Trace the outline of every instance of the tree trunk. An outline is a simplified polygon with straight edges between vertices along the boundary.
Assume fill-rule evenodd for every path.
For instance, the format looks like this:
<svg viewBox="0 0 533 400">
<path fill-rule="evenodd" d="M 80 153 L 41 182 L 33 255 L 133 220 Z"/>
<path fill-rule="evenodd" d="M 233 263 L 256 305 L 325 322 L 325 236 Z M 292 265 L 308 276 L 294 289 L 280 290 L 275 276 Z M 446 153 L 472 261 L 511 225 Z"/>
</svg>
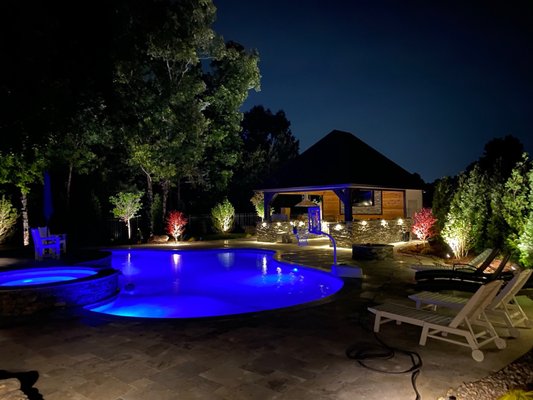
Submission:
<svg viewBox="0 0 533 400">
<path fill-rule="evenodd" d="M 147 177 L 147 199 L 146 212 L 148 217 L 149 225 L 148 224 L 149 230 L 148 237 L 151 237 L 153 235 L 154 227 L 154 222 L 152 210 L 153 208 L 153 187 L 151 175 L 145 172 Z"/>
<path fill-rule="evenodd" d="M 30 243 L 29 236 L 29 222 L 28 218 L 27 199 L 27 195 L 23 192 L 21 192 L 22 213 L 23 231 L 23 245 L 27 247 Z"/>
<path fill-rule="evenodd" d="M 130 219 L 128 219 L 126 223 L 127 225 L 128 236 L 128 240 L 131 240 L 131 228 Z"/>
<path fill-rule="evenodd" d="M 72 181 L 73 165 L 71 162 L 69 165 L 69 169 L 67 181 L 66 194 L 66 203 L 67 211 L 68 211 L 70 203 L 71 183 Z"/>
<path fill-rule="evenodd" d="M 169 181 L 164 179 L 161 183 L 162 191 L 162 211 L 163 225 L 166 217 L 166 210 L 168 197 L 169 189 Z"/>
<path fill-rule="evenodd" d="M 183 211 L 184 211 L 184 207 L 182 206 L 181 193 L 181 179 L 177 179 L 177 186 L 176 184 L 177 191 L 176 189 L 177 195 L 177 204 L 178 210 Z"/>
</svg>

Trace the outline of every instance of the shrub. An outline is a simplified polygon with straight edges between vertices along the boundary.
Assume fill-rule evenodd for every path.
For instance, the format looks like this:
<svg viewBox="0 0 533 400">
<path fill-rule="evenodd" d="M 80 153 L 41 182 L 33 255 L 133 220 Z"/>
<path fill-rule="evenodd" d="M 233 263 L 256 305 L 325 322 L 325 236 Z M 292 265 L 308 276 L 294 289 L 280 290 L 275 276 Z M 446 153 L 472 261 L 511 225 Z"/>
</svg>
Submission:
<svg viewBox="0 0 533 400">
<path fill-rule="evenodd" d="M 513 389 L 498 398 L 498 400 L 533 400 L 533 391 L 527 391 L 520 389 Z"/>
<path fill-rule="evenodd" d="M 188 222 L 183 213 L 179 211 L 171 211 L 167 219 L 167 233 L 172 236 L 177 243 L 179 237 L 184 233 L 185 226 Z"/>
<path fill-rule="evenodd" d="M 250 200 L 254 207 L 258 216 L 263 220 L 264 216 L 264 194 L 261 192 L 255 192 L 253 196 Z"/>
<path fill-rule="evenodd" d="M 532 237 L 531 216 L 533 212 L 533 168 L 531 163 L 525 154 L 523 160 L 516 165 L 511 174 L 511 177 L 505 182 L 505 191 L 502 198 L 502 213 L 509 227 L 506 243 L 508 247 L 519 260 L 522 263 L 526 262 L 531 263 L 531 244 L 526 241 Z"/>
<path fill-rule="evenodd" d="M 227 198 L 223 202 L 216 204 L 211 211 L 211 218 L 214 226 L 217 231 L 224 233 L 226 233 L 233 227 L 235 211 L 234 208 Z"/>
<path fill-rule="evenodd" d="M 0 243 L 7 239 L 12 232 L 12 230 L 15 225 L 18 218 L 18 214 L 16 210 L 12 205 L 10 201 L 3 196 L 0 199 Z"/>
<path fill-rule="evenodd" d="M 487 177 L 480 172 L 479 168 L 476 165 L 470 172 L 461 174 L 459 178 L 458 186 L 453 196 L 441 235 L 450 247 L 454 253 L 455 257 L 464 257 L 481 239 L 484 233 L 487 220 L 489 203 L 486 194 L 488 190 Z"/>
<path fill-rule="evenodd" d="M 452 250 L 456 258 L 461 258 L 467 256 L 469 249 L 473 247 L 474 238 L 472 235 L 472 228 L 469 222 L 464 219 L 454 217 L 449 213 L 447 220 L 447 222 L 441 234 L 445 241 Z"/>
<path fill-rule="evenodd" d="M 530 212 L 529 216 L 525 224 L 523 231 L 518 238 L 518 242 L 517 246 L 520 252 L 519 259 L 520 263 L 524 266 L 528 268 L 533 268 L 533 212 Z"/>
<path fill-rule="evenodd" d="M 411 228 L 413 234 L 420 240 L 426 240 L 434 236 L 435 236 L 435 232 L 434 227 L 437 220 L 434 216 L 430 208 L 422 208 L 419 212 L 415 212 L 413 218 L 413 224 Z"/>
</svg>

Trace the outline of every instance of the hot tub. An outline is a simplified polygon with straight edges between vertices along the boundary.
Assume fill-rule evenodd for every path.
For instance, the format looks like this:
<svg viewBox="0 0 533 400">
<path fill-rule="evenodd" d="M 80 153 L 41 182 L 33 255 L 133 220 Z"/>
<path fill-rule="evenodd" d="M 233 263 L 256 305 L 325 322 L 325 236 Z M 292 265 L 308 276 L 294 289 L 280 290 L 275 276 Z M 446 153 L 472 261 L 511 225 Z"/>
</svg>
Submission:
<svg viewBox="0 0 533 400">
<path fill-rule="evenodd" d="M 11 317 L 32 315 L 40 312 L 49 311 L 59 307 L 79 307 L 113 298 L 119 293 L 118 271 L 108 267 L 76 266 L 52 266 L 50 267 L 18 268 L 7 268 L 0 271 L 0 316 L 7 316 Z"/>
</svg>

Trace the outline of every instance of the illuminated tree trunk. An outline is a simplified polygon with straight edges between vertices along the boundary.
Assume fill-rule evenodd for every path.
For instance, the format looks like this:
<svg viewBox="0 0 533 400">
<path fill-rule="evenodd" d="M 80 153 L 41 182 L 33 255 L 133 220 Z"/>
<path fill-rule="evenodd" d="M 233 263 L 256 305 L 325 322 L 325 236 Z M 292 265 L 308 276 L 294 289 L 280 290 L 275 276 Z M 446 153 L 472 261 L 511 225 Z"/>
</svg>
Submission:
<svg viewBox="0 0 533 400">
<path fill-rule="evenodd" d="M 21 194 L 22 213 L 23 231 L 23 242 L 24 246 L 28 246 L 30 244 L 29 235 L 29 225 L 28 218 L 27 201 L 27 197 L 26 195 L 23 191 Z"/>
<path fill-rule="evenodd" d="M 131 225 L 130 220 L 129 218 L 126 222 L 128 234 L 128 240 L 131 240 Z"/>
</svg>

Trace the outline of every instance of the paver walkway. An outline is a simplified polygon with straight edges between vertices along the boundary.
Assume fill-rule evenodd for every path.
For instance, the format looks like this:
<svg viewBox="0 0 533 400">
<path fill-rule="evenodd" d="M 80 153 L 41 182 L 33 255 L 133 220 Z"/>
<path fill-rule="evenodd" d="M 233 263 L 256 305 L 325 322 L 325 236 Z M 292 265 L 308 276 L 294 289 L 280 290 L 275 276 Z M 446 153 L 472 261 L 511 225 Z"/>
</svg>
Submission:
<svg viewBox="0 0 533 400">
<path fill-rule="evenodd" d="M 367 327 L 371 320 L 366 305 L 391 299 L 406 302 L 414 272 L 406 265 L 419 261 L 409 256 L 396 255 L 394 262 L 356 262 L 363 268 L 364 276 L 360 285 L 351 280 L 335 301 L 315 307 L 263 313 L 250 317 L 198 320 L 127 321 L 90 316 L 76 317 L 65 315 L 50 320 L 0 328 L 0 369 L 10 374 L 35 371 L 37 379 L 33 385 L 35 399 L 57 400 L 218 399 L 289 399 L 294 400 L 351 399 L 415 399 L 410 374 L 379 373 L 363 367 L 346 356 L 346 350 L 352 346 L 369 350 L 379 343 Z M 510 339 L 505 351 L 488 346 L 483 363 L 477 363 L 471 358 L 469 350 L 430 340 L 425 347 L 418 346 L 419 327 L 386 325 L 378 337 L 390 346 L 418 352 L 425 363 L 415 383 L 423 399 L 436 399 L 463 382 L 476 380 L 500 369 L 529 350 L 533 341 L 533 330 L 523 330 L 520 339 Z M 288 244 L 275 245 L 246 241 L 230 241 L 232 247 L 269 247 L 282 251 L 285 260 L 328 269 L 332 262 L 332 250 L 320 241 L 303 248 Z M 395 372 L 411 367 L 410 358 L 398 355 L 389 360 L 369 360 L 368 364 L 375 368 Z M 341 263 L 354 264 L 350 251 L 339 249 L 338 258 Z M 533 301 L 524 296 L 521 300 L 530 316 L 533 311 Z M 222 241 L 211 246 L 225 246 Z"/>
</svg>

